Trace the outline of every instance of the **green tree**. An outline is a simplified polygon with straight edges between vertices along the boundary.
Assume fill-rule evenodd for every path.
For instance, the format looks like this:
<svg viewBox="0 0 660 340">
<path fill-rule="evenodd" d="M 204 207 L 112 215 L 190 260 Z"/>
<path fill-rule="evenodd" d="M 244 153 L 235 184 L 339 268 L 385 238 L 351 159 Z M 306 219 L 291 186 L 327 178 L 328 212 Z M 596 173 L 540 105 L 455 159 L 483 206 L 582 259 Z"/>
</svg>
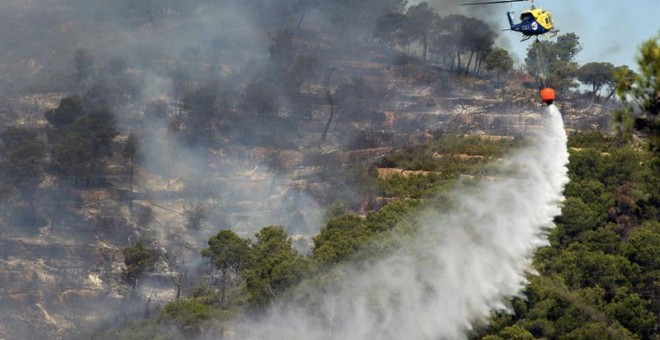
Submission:
<svg viewBox="0 0 660 340">
<path fill-rule="evenodd" d="M 569 163 L 569 176 L 572 181 L 591 180 L 602 183 L 607 187 L 603 181 L 604 175 L 608 173 L 605 171 L 608 166 L 608 161 L 603 154 L 595 150 L 589 150 L 572 151 L 570 154 Z"/>
<path fill-rule="evenodd" d="M 622 238 L 616 231 L 616 226 L 612 224 L 608 224 L 607 226 L 587 231 L 573 240 L 575 240 L 584 244 L 592 251 L 599 251 L 608 254 L 619 254 L 622 248 Z"/>
<path fill-rule="evenodd" d="M 548 68 L 551 63 L 556 60 L 555 46 L 553 42 L 549 41 L 539 41 L 529 46 L 527 50 L 527 55 L 525 59 L 525 69 L 531 74 L 538 77 L 548 75 Z"/>
<path fill-rule="evenodd" d="M 623 82 L 632 82 L 632 78 L 634 77 L 635 73 L 626 65 L 622 65 L 613 68 L 612 71 L 611 78 L 610 76 L 608 82 L 606 85 L 607 90 L 607 94 L 605 97 L 604 102 L 606 102 L 616 94 L 617 90 L 617 85 L 620 79 L 624 79 Z"/>
<path fill-rule="evenodd" d="M 571 32 L 557 37 L 557 41 L 554 45 L 555 49 L 556 57 L 559 60 L 567 62 L 573 61 L 578 53 L 583 49 L 579 41 L 579 36 L 576 34 Z"/>
<path fill-rule="evenodd" d="M 427 58 L 429 42 L 429 37 L 435 17 L 436 16 L 426 1 L 424 1 L 416 5 L 409 7 L 406 13 L 405 31 L 413 40 L 420 41 L 422 45 L 422 54 L 423 62 L 427 63 Z"/>
<path fill-rule="evenodd" d="M 353 255 L 366 243 L 369 238 L 370 234 L 365 225 L 362 218 L 355 215 L 344 215 L 330 219 L 321 232 L 314 239 L 313 258 L 325 264 L 335 264 L 347 260 Z"/>
<path fill-rule="evenodd" d="M 134 287 L 135 287 L 138 278 L 144 273 L 152 269 L 156 263 L 157 257 L 154 251 L 147 248 L 141 240 L 139 240 L 133 245 L 122 249 L 122 253 L 124 256 L 124 261 L 125 267 L 123 270 L 123 278 Z"/>
<path fill-rule="evenodd" d="M 21 192 L 28 192 L 35 189 L 41 182 L 44 176 L 43 167 L 46 154 L 45 151 L 45 145 L 38 137 L 36 132 L 28 129 L 15 127 L 9 127 L 0 134 L 0 138 L 5 146 L 2 152 L 2 161 L 0 161 L 0 171 L 2 175 L 3 184 L 9 184 Z"/>
<path fill-rule="evenodd" d="M 202 250 L 202 256 L 208 258 L 211 262 L 220 272 L 220 302 L 223 307 L 226 307 L 226 293 L 228 289 L 234 288 L 235 279 L 240 275 L 240 271 L 245 267 L 248 253 L 250 250 L 250 244 L 249 240 L 243 239 L 230 230 L 220 230 L 217 235 L 210 237 L 208 243 L 209 247 Z"/>
<path fill-rule="evenodd" d="M 608 207 L 612 206 L 614 203 L 614 198 L 612 193 L 608 192 L 604 184 L 596 179 L 583 179 L 575 178 L 566 185 L 565 194 L 567 197 L 580 198 L 585 204 L 593 205 L 600 211 L 606 211 Z"/>
<path fill-rule="evenodd" d="M 111 111 L 95 104 L 90 104 L 88 100 L 73 96 L 68 98 L 62 99 L 58 108 L 45 112 L 46 118 L 51 125 L 48 130 L 48 139 L 51 146 L 52 157 L 51 161 L 55 169 L 64 175 L 73 177 L 76 181 L 82 177 L 86 177 L 86 185 L 90 184 L 91 178 L 100 167 L 99 165 L 112 155 L 112 140 L 119 134 L 116 127 L 116 121 Z"/>
<path fill-rule="evenodd" d="M 410 42 L 407 41 L 404 29 L 408 18 L 405 13 L 393 12 L 392 13 L 388 13 L 376 19 L 376 27 L 373 34 L 374 38 L 379 39 L 380 41 L 389 43 L 391 47 L 398 45 L 406 45 Z"/>
<path fill-rule="evenodd" d="M 640 268 L 630 263 L 625 257 L 618 255 L 611 255 L 600 252 L 590 251 L 585 245 L 574 243 L 562 252 L 553 265 L 553 271 L 560 273 L 569 288 L 573 289 L 599 286 L 605 289 L 608 293 L 612 293 L 617 289 L 621 287 L 630 286 L 632 282 L 639 280 L 640 274 Z"/>
<path fill-rule="evenodd" d="M 645 224 L 631 233 L 626 244 L 623 247 L 623 253 L 631 262 L 640 266 L 642 273 L 640 279 L 635 282 L 634 292 L 649 302 L 648 309 L 657 316 L 660 312 L 660 281 L 660 223 L 653 221 Z"/>
<path fill-rule="evenodd" d="M 73 177 L 76 184 L 78 179 L 84 176 L 87 170 L 90 166 L 91 155 L 87 146 L 86 140 L 79 133 L 68 133 L 64 136 L 61 136 L 62 140 L 52 146 L 51 153 L 51 163 L 54 169 L 64 176 L 69 177 Z"/>
<path fill-rule="evenodd" d="M 376 211 L 370 211 L 367 213 L 366 228 L 373 233 L 385 232 L 391 230 L 400 222 L 410 215 L 412 210 L 420 205 L 421 200 L 405 200 L 395 200 L 387 204 L 387 205 Z"/>
<path fill-rule="evenodd" d="M 656 170 L 660 170 L 660 120 L 658 116 L 660 111 L 660 67 L 660 34 L 644 43 L 640 50 L 640 55 L 637 59 L 640 74 L 633 74 L 623 71 L 618 76 L 617 94 L 628 105 L 625 111 L 619 112 L 614 116 L 621 126 L 623 132 L 634 130 L 648 136 L 650 150 L 655 157 L 654 162 Z"/>
<path fill-rule="evenodd" d="M 510 56 L 508 51 L 504 49 L 500 48 L 496 48 L 486 55 L 485 60 L 484 59 L 486 70 L 496 73 L 497 77 L 497 81 L 499 84 L 501 74 L 504 74 L 512 70 L 513 66 L 513 60 Z"/>
<path fill-rule="evenodd" d="M 652 339 L 657 328 L 657 316 L 660 311 L 658 280 L 660 280 L 660 255 L 660 234 L 655 211 L 658 173 L 651 170 L 649 153 L 627 145 L 622 138 L 596 134 L 580 134 L 569 137 L 569 145 L 578 149 L 571 150 L 569 169 L 570 182 L 565 189 L 566 200 L 561 216 L 556 218 L 557 227 L 551 234 L 551 247 L 541 248 L 535 255 L 535 266 L 541 275 L 529 278 L 531 283 L 525 290 L 526 309 L 514 306 L 515 313 L 509 317 L 497 317 L 491 323 L 488 332 L 502 337 L 501 331 L 504 327 L 515 325 L 527 330 L 536 338 L 561 339 Z"/>
<path fill-rule="evenodd" d="M 613 78 L 614 67 L 611 63 L 605 62 L 590 62 L 580 67 L 577 72 L 577 76 L 578 80 L 586 85 L 590 85 L 592 90 L 592 100 L 595 101 L 598 96 L 598 93 L 604 85 L 611 83 Z"/>
<path fill-rule="evenodd" d="M 83 115 L 85 108 L 82 98 L 74 95 L 74 96 L 65 97 L 61 99 L 58 108 L 47 110 L 44 115 L 50 125 L 55 128 L 61 128 L 72 124 L 75 120 Z M 49 132 L 49 141 L 55 138 L 59 131 L 51 133 Z"/>
<path fill-rule="evenodd" d="M 549 67 L 550 72 L 546 78 L 547 83 L 557 90 L 560 93 L 564 93 L 569 90 L 575 88 L 577 84 L 574 79 L 576 74 L 578 70 L 578 64 L 572 61 L 568 62 L 560 60 L 551 63 Z"/>
<path fill-rule="evenodd" d="M 639 76 L 627 66 L 623 65 L 616 68 L 613 72 L 614 84 L 612 83 L 613 91 L 621 97 L 625 97 L 627 93 L 632 87 L 635 82 L 635 79 Z"/>
<path fill-rule="evenodd" d="M 20 198 L 29 202 L 33 224 L 36 217 L 35 198 L 36 190 L 44 177 L 44 168 L 46 152 L 45 145 L 38 137 L 36 132 L 28 129 L 13 127 L 7 127 L 0 135 L 4 147 L 0 153 L 0 190 L 3 200 L 9 200 L 16 192 Z"/>
<path fill-rule="evenodd" d="M 638 335 L 643 339 L 650 339 L 654 331 L 655 316 L 648 309 L 648 301 L 640 298 L 637 294 L 630 292 L 630 288 L 623 287 L 616 290 L 614 299 L 605 309 L 607 315 L 616 320 L 629 330 Z"/>
<path fill-rule="evenodd" d="M 441 55 L 445 63 L 449 58 L 451 71 L 455 69 L 461 70 L 464 66 L 464 71 L 468 73 L 472 65 L 474 68 L 474 72 L 477 73 L 482 61 L 492 49 L 496 34 L 486 22 L 473 18 L 469 18 L 462 15 L 450 15 L 450 16 L 439 18 L 435 20 L 433 42 L 434 46 L 433 51 Z M 468 59 L 464 64 L 462 58 L 467 54 Z M 474 27 L 481 27 L 484 29 L 475 30 Z"/>
<path fill-rule="evenodd" d="M 613 325 L 609 326 L 603 322 L 593 322 L 589 322 L 582 325 L 578 328 L 565 335 L 566 339 L 573 340 L 618 340 L 628 338 L 633 338 L 631 333 L 619 325 Z"/>
<path fill-rule="evenodd" d="M 505 328 L 501 331 L 499 335 L 502 339 L 511 340 L 534 340 L 535 338 L 530 332 L 518 326 L 514 325 L 515 326 L 510 326 Z"/>
<path fill-rule="evenodd" d="M 581 46 L 579 42 L 579 37 L 573 33 L 567 33 L 558 37 L 556 42 L 545 41 L 532 44 L 527 51 L 527 56 L 525 60 L 527 70 L 533 75 L 544 79 L 561 93 L 576 86 L 574 79 L 578 69 L 578 65 L 574 61 L 576 56 L 581 50 Z"/>
<path fill-rule="evenodd" d="M 214 307 L 218 301 L 217 294 L 202 285 L 194 289 L 191 296 L 187 298 L 177 300 L 167 303 L 161 311 L 158 318 L 160 322 L 174 323 L 179 330 L 183 331 L 185 338 L 194 338 L 201 332 L 203 323 L 209 320 L 220 321 L 227 315 Z"/>
<path fill-rule="evenodd" d="M 247 262 L 241 273 L 246 281 L 246 287 L 249 295 L 248 300 L 252 306 L 258 309 L 268 305 L 288 288 L 299 281 L 305 269 L 304 260 L 293 248 L 291 240 L 281 226 L 266 226 L 256 234 L 256 242 L 251 247 L 247 257 Z"/>
<path fill-rule="evenodd" d="M 569 197 L 565 200 L 561 215 L 556 218 L 556 222 L 562 226 L 557 232 L 560 238 L 560 244 L 566 245 L 572 242 L 573 238 L 578 235 L 589 230 L 593 230 L 606 224 L 607 218 L 606 211 L 600 210 L 596 207 L 591 206 L 583 202 L 580 198 Z"/>
<path fill-rule="evenodd" d="M 643 267 L 647 271 L 656 271 L 660 270 L 660 222 L 650 222 L 637 229 L 629 236 L 628 241 L 625 245 L 623 252 L 631 262 L 636 263 Z"/>
<path fill-rule="evenodd" d="M 89 186 L 92 176 L 95 172 L 99 164 L 112 155 L 112 141 L 119 133 L 116 127 L 116 121 L 113 114 L 108 110 L 97 110 L 89 113 L 75 121 L 72 127 L 74 131 L 79 131 L 85 141 L 91 157 L 87 172 L 86 185 Z"/>
<path fill-rule="evenodd" d="M 469 24 L 472 27 L 482 27 L 482 29 L 476 30 L 467 30 L 463 31 L 464 35 L 461 40 L 467 42 L 467 48 L 470 52 L 466 67 L 466 74 L 469 73 L 470 65 L 474 65 L 474 73 L 477 74 L 484 58 L 492 51 L 492 47 L 497 36 L 497 34 L 490 27 L 487 23 L 480 20 L 471 18 Z"/>
<path fill-rule="evenodd" d="M 432 51 L 434 54 L 442 57 L 442 63 L 448 66 L 452 72 L 455 68 L 460 69 L 460 58 L 462 51 L 463 53 L 461 42 L 461 31 L 467 29 L 466 26 L 467 17 L 460 15 L 452 15 L 445 17 L 441 17 L 434 21 L 434 34 L 432 37 Z"/>
</svg>

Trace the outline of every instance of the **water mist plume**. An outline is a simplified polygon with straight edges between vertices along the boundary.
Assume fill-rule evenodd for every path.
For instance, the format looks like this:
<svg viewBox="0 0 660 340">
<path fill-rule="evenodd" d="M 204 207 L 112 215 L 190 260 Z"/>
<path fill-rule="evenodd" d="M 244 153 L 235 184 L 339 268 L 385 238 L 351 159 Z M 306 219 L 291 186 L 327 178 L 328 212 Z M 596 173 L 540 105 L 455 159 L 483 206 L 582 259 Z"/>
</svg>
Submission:
<svg viewBox="0 0 660 340">
<path fill-rule="evenodd" d="M 504 298 L 518 295 L 526 283 L 525 272 L 530 270 L 530 259 L 534 250 L 547 242 L 547 228 L 553 227 L 553 217 L 559 214 L 563 188 L 568 181 L 566 165 L 568 161 L 567 140 L 560 112 L 552 104 L 545 115 L 544 127 L 537 135 L 532 145 L 504 161 L 502 166 L 511 171 L 494 181 L 484 181 L 468 192 L 455 192 L 457 206 L 447 213 L 425 212 L 419 218 L 421 229 L 395 253 L 375 261 L 365 269 L 341 268 L 346 278 L 333 293 L 324 293 L 319 300 L 320 304 L 314 312 L 286 304 L 276 306 L 261 320 L 239 325 L 238 333 L 247 332 L 236 338 L 268 339 L 464 339 L 474 321 L 484 319 L 494 309 L 504 308 Z"/>
</svg>

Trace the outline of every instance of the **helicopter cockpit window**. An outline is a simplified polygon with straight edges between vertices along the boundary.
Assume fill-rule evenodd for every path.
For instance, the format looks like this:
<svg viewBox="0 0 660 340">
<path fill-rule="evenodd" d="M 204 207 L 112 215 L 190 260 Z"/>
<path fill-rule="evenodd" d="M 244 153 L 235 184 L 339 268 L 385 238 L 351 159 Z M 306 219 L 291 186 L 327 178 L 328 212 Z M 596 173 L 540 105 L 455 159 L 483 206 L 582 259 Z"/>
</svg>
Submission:
<svg viewBox="0 0 660 340">
<path fill-rule="evenodd" d="M 534 19 L 533 15 L 530 13 L 523 13 L 522 15 L 521 13 L 520 19 L 522 22 L 526 22 L 533 21 Z"/>
</svg>

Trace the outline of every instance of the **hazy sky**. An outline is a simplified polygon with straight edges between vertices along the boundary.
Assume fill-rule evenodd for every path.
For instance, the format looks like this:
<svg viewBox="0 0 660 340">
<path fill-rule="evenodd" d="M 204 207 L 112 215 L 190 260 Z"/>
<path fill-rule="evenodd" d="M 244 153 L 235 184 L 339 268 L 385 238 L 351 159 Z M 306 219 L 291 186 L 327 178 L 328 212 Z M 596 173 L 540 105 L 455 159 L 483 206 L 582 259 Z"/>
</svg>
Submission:
<svg viewBox="0 0 660 340">
<path fill-rule="evenodd" d="M 624 64 L 637 68 L 635 59 L 641 43 L 660 33 L 660 0 L 536 0 L 536 6 L 551 11 L 554 19 L 555 25 L 562 33 L 574 32 L 578 35 L 583 46 L 583 50 L 578 55 L 578 62 L 582 64 L 593 61 L 603 61 L 610 62 L 616 66 Z M 526 54 L 526 50 L 533 40 L 519 42 L 520 35 L 513 32 L 501 32 L 510 38 L 507 48 L 515 52 L 522 61 Z M 505 29 L 508 25 L 505 15 L 506 11 L 514 11 L 519 14 L 523 10 L 529 7 L 528 3 L 520 3 L 494 5 L 502 11 L 501 27 Z"/>
</svg>

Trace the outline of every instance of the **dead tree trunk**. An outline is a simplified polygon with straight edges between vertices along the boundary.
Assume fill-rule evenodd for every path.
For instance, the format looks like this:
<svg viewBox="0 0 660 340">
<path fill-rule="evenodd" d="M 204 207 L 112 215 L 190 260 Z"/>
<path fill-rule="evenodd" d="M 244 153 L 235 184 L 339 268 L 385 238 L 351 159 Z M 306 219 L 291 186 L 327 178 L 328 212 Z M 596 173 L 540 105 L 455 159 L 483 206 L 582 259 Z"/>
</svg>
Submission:
<svg viewBox="0 0 660 340">
<path fill-rule="evenodd" d="M 332 74 L 334 71 L 334 67 L 330 67 L 326 72 L 325 77 L 326 96 L 330 107 L 330 115 L 328 120 L 325 126 L 322 136 L 322 141 L 325 141 L 327 133 L 329 129 L 331 123 L 334 116 L 334 105 L 332 96 L 329 85 L 331 78 Z"/>
<path fill-rule="evenodd" d="M 174 278 L 173 277 L 173 281 L 176 287 L 176 301 L 179 301 L 181 291 L 182 287 L 183 279 L 183 275 L 184 274 L 180 273 Z"/>
</svg>

